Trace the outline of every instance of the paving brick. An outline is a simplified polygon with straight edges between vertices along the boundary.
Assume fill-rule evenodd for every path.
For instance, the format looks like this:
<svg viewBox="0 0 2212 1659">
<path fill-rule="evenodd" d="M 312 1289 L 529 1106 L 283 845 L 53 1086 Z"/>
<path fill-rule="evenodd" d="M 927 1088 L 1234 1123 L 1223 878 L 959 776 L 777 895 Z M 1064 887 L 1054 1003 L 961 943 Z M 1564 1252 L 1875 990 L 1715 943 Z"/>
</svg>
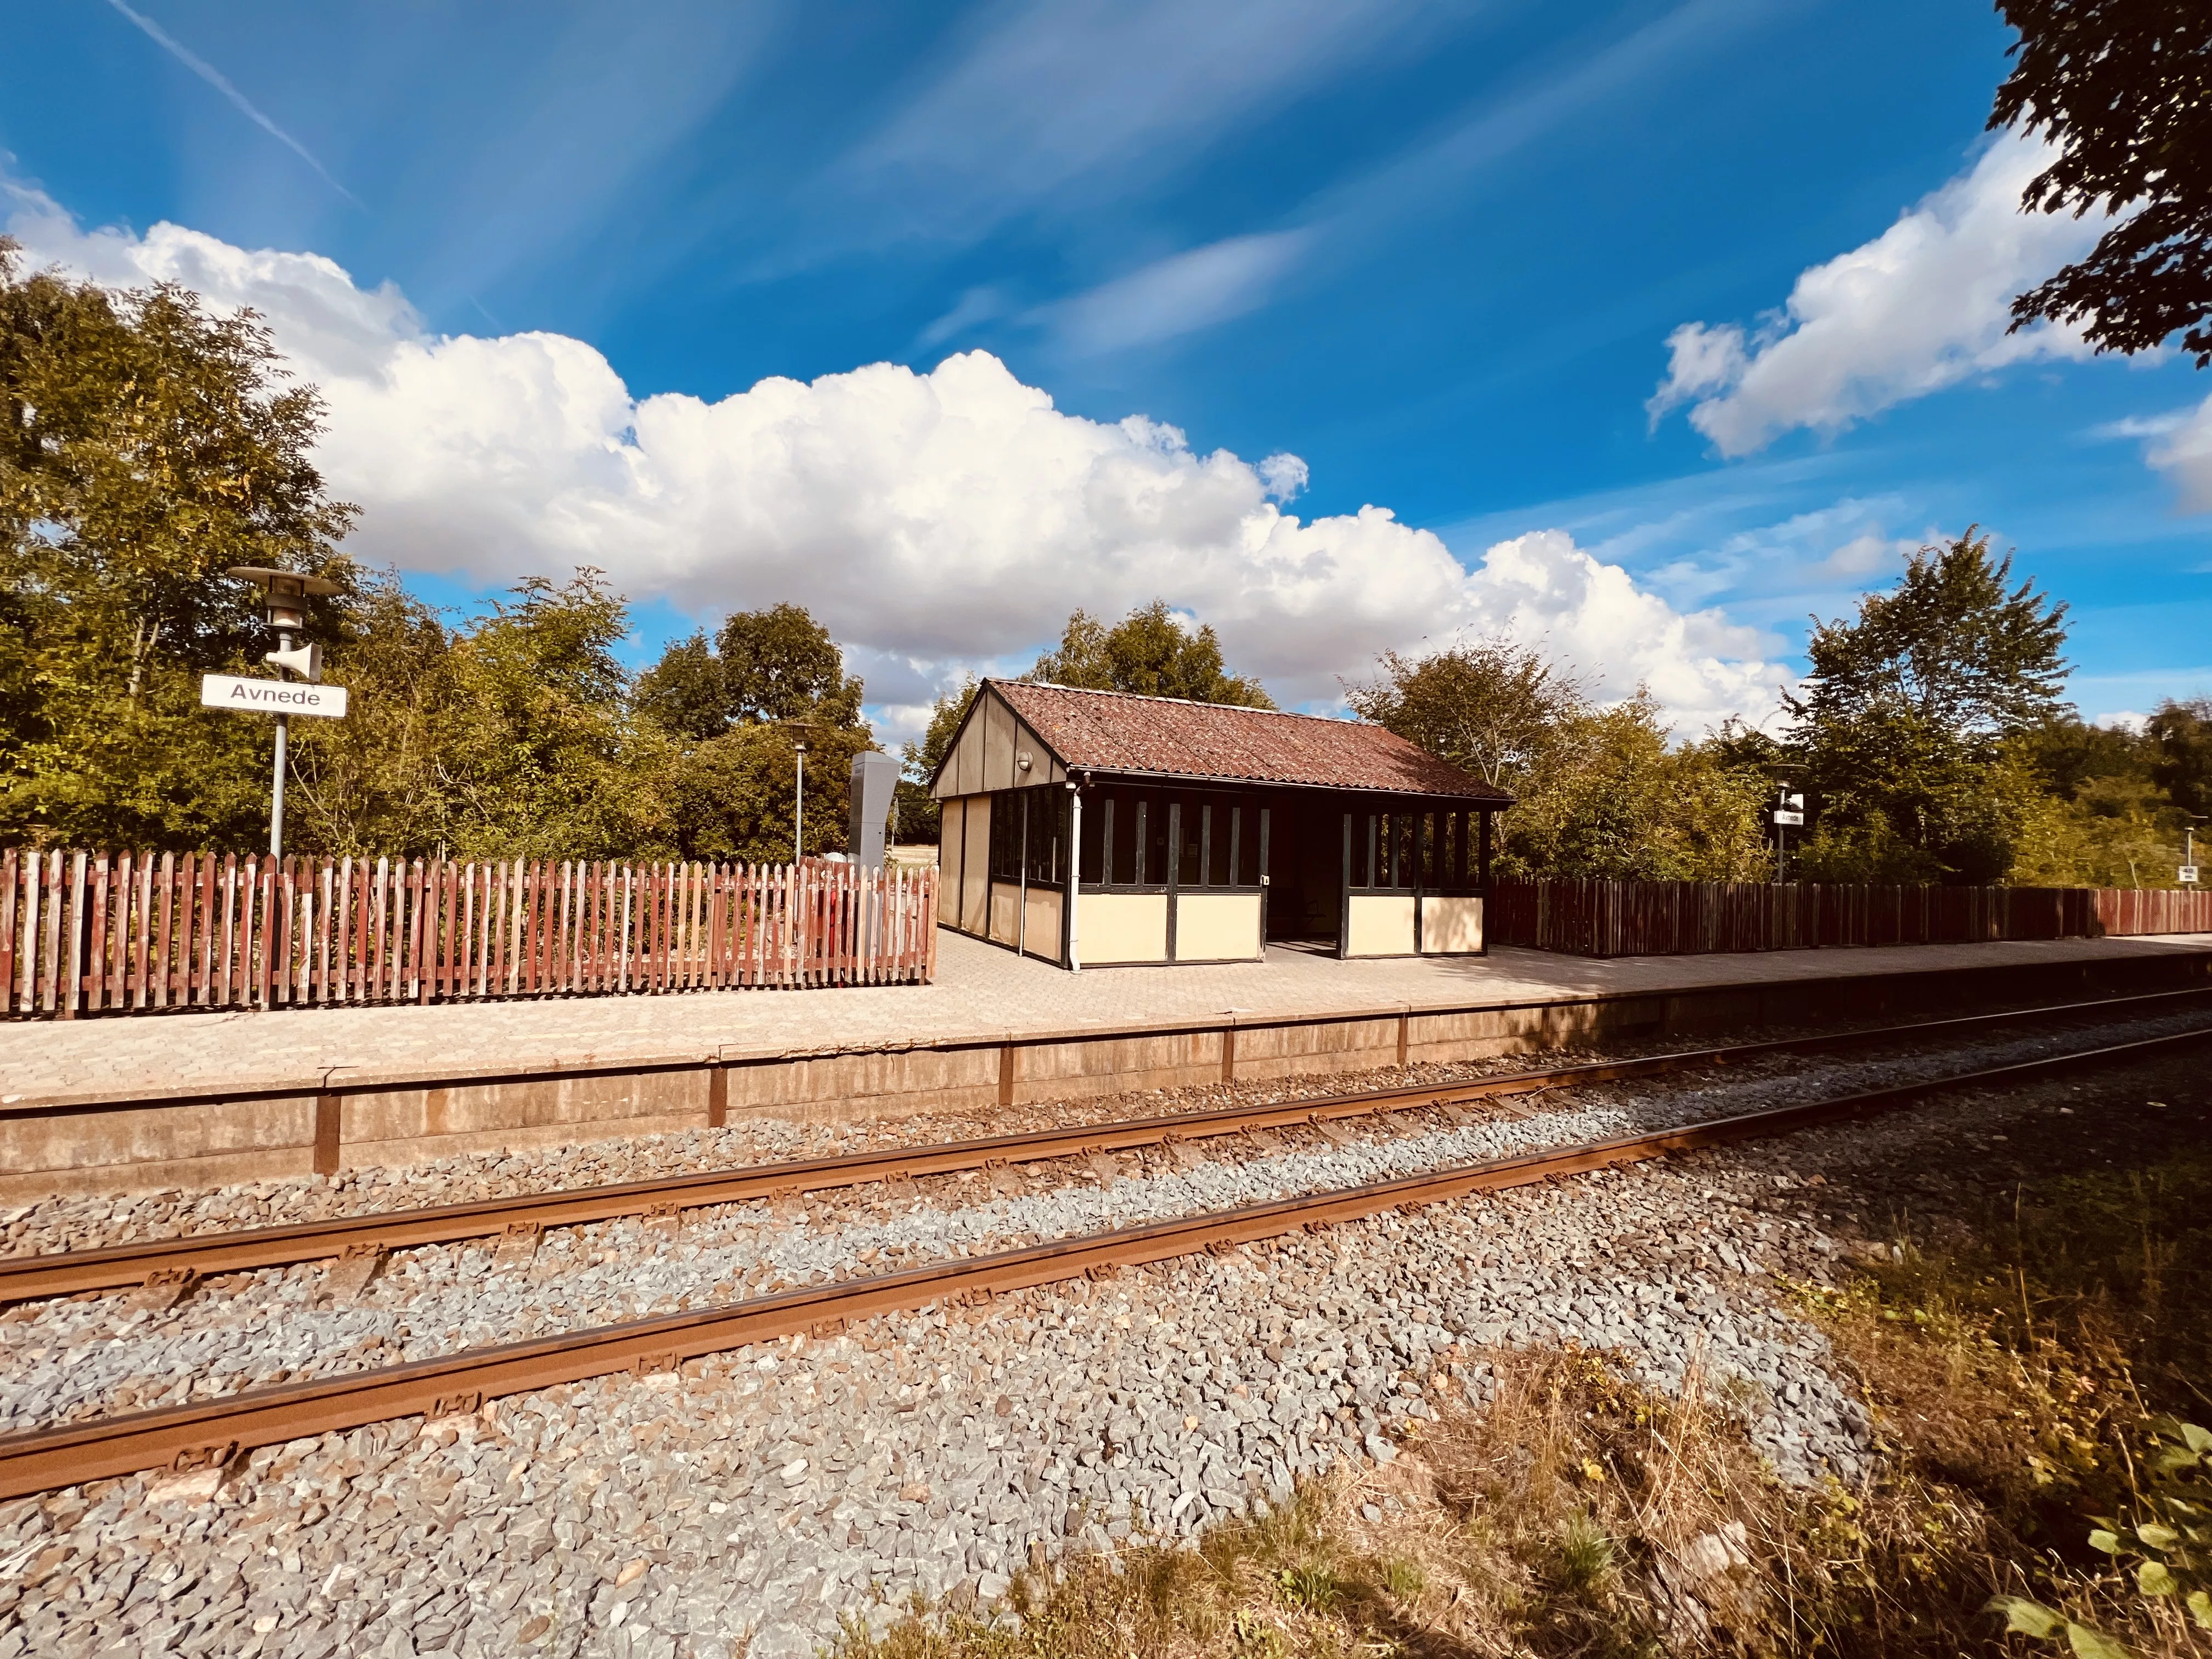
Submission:
<svg viewBox="0 0 2212 1659">
<path fill-rule="evenodd" d="M 813 1052 L 1219 1018 L 1488 1006 L 1755 982 L 1800 981 L 1915 970 L 2118 959 L 2204 950 L 2211 940 L 2186 937 L 2050 941 L 1595 960 L 1504 947 L 1486 957 L 1345 962 L 1278 948 L 1261 963 L 1098 969 L 1069 973 L 948 931 L 940 933 L 939 975 L 934 984 L 794 990 L 756 989 L 411 1006 L 173 1013 L 0 1024 L 0 1100 L 107 1097 L 169 1090 L 286 1086 L 337 1078 L 443 1075 L 659 1058 Z"/>
</svg>

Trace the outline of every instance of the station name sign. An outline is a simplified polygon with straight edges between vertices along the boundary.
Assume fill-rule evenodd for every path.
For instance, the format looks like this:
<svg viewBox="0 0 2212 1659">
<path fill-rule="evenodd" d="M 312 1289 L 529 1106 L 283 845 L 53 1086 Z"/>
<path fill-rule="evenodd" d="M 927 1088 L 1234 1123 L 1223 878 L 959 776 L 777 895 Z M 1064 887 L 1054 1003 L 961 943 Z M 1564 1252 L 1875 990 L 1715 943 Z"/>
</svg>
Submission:
<svg viewBox="0 0 2212 1659">
<path fill-rule="evenodd" d="M 238 711 L 343 718 L 348 711 L 348 691 L 343 687 L 210 673 L 202 676 L 201 706 Z"/>
</svg>

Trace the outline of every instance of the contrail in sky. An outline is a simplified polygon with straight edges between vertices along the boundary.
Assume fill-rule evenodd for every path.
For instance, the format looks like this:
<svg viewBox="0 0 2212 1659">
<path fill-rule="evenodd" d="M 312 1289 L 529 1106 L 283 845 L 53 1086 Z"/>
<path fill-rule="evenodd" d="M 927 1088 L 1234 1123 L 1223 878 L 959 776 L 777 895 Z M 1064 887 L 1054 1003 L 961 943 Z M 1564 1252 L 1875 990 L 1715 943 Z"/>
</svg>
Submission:
<svg viewBox="0 0 2212 1659">
<path fill-rule="evenodd" d="M 351 193 L 303 146 L 252 103 L 227 77 L 162 29 L 157 23 L 132 8 L 125 0 L 107 0 L 111 6 L 198 76 L 221 92 L 239 111 L 294 152 L 339 194 L 357 207 L 366 207 Z"/>
</svg>

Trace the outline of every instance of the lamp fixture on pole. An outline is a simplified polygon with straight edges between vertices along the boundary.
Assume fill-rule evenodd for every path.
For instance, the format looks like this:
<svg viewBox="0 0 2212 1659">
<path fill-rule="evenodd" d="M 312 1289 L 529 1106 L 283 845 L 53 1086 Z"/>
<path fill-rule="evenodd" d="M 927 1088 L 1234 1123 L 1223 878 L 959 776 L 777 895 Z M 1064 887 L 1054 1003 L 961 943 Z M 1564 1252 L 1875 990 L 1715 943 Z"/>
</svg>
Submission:
<svg viewBox="0 0 2212 1659">
<path fill-rule="evenodd" d="M 1804 823 L 1804 796 L 1792 791 L 1787 784 L 1778 786 L 1778 804 L 1771 811 L 1771 819 L 1775 829 L 1777 854 L 1777 884 L 1786 884 L 1786 831 L 1790 826 L 1802 826 Z"/>
<path fill-rule="evenodd" d="M 802 861 L 804 855 L 804 786 L 805 760 L 810 746 L 810 732 L 823 729 L 819 722 L 798 719 L 779 720 L 775 723 L 793 732 L 795 763 L 794 833 L 793 865 Z"/>
<path fill-rule="evenodd" d="M 333 595 L 342 591 L 339 584 L 325 578 L 259 567 L 240 566 L 228 568 L 228 576 L 259 586 L 264 592 L 264 619 L 277 634 L 277 649 L 265 653 L 263 661 L 276 668 L 280 683 L 289 672 L 313 684 L 322 678 L 320 645 L 307 641 L 295 647 L 294 635 L 306 627 L 307 599 Z M 289 714 L 276 714 L 271 799 L 270 856 L 273 861 L 283 857 L 284 792 L 288 758 Z"/>
</svg>

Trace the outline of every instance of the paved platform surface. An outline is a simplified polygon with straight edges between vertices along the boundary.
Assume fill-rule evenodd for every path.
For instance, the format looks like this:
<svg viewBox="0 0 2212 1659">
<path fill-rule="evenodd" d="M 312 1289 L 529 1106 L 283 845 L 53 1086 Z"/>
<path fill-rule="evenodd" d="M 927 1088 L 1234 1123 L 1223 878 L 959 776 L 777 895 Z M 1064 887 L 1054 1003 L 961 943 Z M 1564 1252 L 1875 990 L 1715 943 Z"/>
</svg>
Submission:
<svg viewBox="0 0 2212 1659">
<path fill-rule="evenodd" d="M 1595 960 L 1504 947 L 1484 957 L 1341 962 L 1292 950 L 1272 950 L 1264 963 L 1092 969 L 1074 975 L 949 932 L 941 934 L 939 976 L 934 984 L 800 990 L 745 990 L 436 1006 L 174 1013 L 0 1024 L 0 1102 L 125 1097 L 161 1091 L 288 1086 L 335 1076 L 353 1081 L 515 1072 L 617 1061 L 814 1053 L 1211 1020 L 1231 1012 L 1255 1018 L 1492 1006 L 1763 981 L 1799 981 L 1906 971 L 2113 958 L 2212 950 L 2212 935 L 1937 945 Z"/>
</svg>

